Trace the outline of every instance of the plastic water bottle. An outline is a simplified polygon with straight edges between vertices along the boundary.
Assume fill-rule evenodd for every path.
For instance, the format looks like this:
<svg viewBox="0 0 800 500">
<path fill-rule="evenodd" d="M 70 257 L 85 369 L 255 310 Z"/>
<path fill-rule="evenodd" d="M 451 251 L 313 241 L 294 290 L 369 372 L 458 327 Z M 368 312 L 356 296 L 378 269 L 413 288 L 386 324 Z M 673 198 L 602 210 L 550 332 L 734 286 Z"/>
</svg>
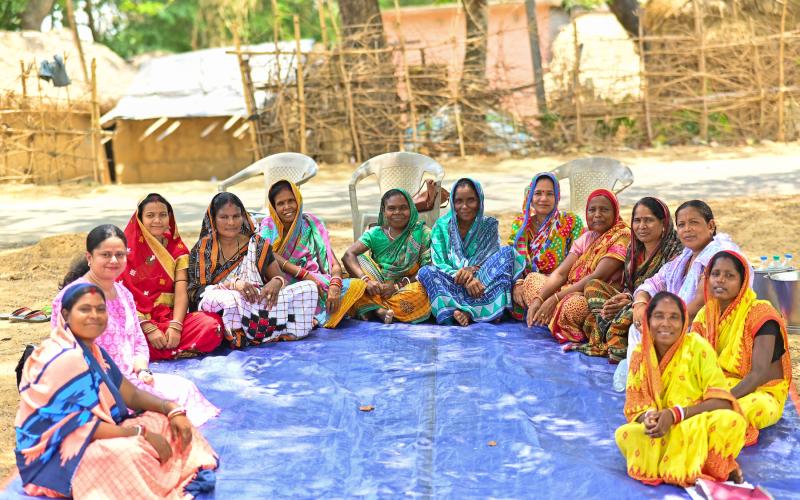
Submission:
<svg viewBox="0 0 800 500">
<path fill-rule="evenodd" d="M 781 260 L 779 255 L 774 255 L 772 261 L 772 262 L 768 269 L 772 270 L 776 270 L 781 268 Z"/>
<path fill-rule="evenodd" d="M 760 256 L 760 265 L 759 270 L 764 271 L 766 271 L 768 267 L 768 257 L 766 256 Z"/>
<path fill-rule="evenodd" d="M 785 253 L 784 256 L 783 267 L 791 269 L 793 267 L 792 263 L 793 255 L 789 253 Z"/>
</svg>

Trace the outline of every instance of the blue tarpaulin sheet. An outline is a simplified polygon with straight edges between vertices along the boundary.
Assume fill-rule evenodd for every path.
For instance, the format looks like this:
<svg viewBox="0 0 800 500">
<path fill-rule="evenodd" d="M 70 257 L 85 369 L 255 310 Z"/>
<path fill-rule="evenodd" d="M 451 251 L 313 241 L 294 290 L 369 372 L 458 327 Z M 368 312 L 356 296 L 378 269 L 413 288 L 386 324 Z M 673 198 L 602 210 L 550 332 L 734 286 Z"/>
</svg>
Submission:
<svg viewBox="0 0 800 500">
<path fill-rule="evenodd" d="M 623 423 L 624 395 L 611 390 L 613 367 L 604 359 L 563 352 L 550 336 L 515 323 L 473 325 L 468 328 L 421 325 L 391 325 L 346 321 L 338 330 L 316 330 L 304 341 L 276 344 L 197 359 L 155 364 L 154 371 L 180 373 L 194 380 L 210 400 L 222 408 L 222 414 L 201 428 L 221 458 L 214 498 L 380 498 L 405 496 L 427 498 L 642 498 L 687 497 L 682 489 L 670 486 L 649 487 L 630 479 L 614 440 L 614 430 Z M 763 431 L 758 444 L 742 451 L 739 461 L 747 481 L 764 486 L 777 498 L 800 497 L 800 418 L 790 400 L 780 423 Z M 22 489 L 18 478 L 6 489 L 5 496 L 19 497 Z M 359 411 L 362 405 L 374 405 L 373 412 Z"/>
</svg>

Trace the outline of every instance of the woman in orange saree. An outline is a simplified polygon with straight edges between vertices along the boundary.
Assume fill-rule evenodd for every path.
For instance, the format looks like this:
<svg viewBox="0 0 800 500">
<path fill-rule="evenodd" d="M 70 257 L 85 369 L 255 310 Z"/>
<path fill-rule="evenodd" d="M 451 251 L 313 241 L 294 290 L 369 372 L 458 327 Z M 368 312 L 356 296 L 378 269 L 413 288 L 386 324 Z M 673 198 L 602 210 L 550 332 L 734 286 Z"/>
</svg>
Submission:
<svg viewBox="0 0 800 500">
<path fill-rule="evenodd" d="M 628 422 L 617 429 L 615 435 L 616 442 L 626 461 L 629 476 L 647 484 L 656 485 L 664 482 L 686 487 L 694 484 L 698 478 L 720 481 L 731 479 L 739 483 L 743 480 L 736 459 L 744 444 L 746 422 L 734 397 L 725 388 L 725 378 L 717 363 L 714 349 L 697 333 L 688 333 L 688 316 L 685 305 L 679 297 L 669 292 L 660 292 L 648 303 L 641 341 L 631 355 L 624 413 Z"/>
<path fill-rule="evenodd" d="M 748 422 L 746 446 L 756 443 L 760 429 L 777 423 L 782 416 L 792 377 L 791 363 L 785 321 L 767 300 L 758 300 L 750 285 L 750 267 L 744 257 L 732 250 L 723 250 L 714 255 L 705 270 L 705 307 L 698 312 L 691 329 L 705 337 L 717 351 L 719 364 L 726 376 L 726 387 L 736 397 Z"/>
<path fill-rule="evenodd" d="M 151 361 L 193 356 L 210 352 L 218 347 L 222 339 L 222 321 L 217 314 L 202 311 L 189 313 L 188 281 L 189 251 L 179 235 L 173 210 L 169 202 L 158 193 L 151 193 L 140 202 L 124 231 L 129 245 L 126 269 L 119 279 L 133 295 L 141 328 L 147 338 Z"/>
</svg>

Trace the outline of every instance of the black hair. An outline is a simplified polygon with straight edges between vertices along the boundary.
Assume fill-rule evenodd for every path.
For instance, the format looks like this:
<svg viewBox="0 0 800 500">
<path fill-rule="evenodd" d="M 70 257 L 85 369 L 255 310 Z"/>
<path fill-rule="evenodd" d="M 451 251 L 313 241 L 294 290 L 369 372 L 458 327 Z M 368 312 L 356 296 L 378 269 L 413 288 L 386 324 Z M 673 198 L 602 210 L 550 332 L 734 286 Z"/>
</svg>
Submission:
<svg viewBox="0 0 800 500">
<path fill-rule="evenodd" d="M 220 192 L 212 198 L 211 207 L 211 215 L 213 219 L 217 214 L 225 205 L 232 204 L 239 208 L 243 217 L 247 215 L 247 211 L 239 197 L 232 193 L 228 192 Z"/>
<path fill-rule="evenodd" d="M 646 318 L 649 324 L 650 319 L 657 305 L 664 300 L 671 300 L 677 305 L 680 311 L 682 323 L 685 323 L 687 313 L 684 303 L 680 297 L 670 292 L 664 291 L 660 291 L 649 301 L 646 311 Z"/>
<path fill-rule="evenodd" d="M 381 199 L 381 211 L 383 211 L 386 203 L 388 199 L 394 196 L 399 195 L 406 199 L 405 194 L 400 189 L 394 188 L 384 193 Z"/>
<path fill-rule="evenodd" d="M 106 297 L 102 289 L 94 283 L 80 283 L 80 284 L 69 286 L 62 296 L 62 309 L 71 310 L 80 298 L 87 293 L 93 293 L 97 292 L 105 302 Z"/>
<path fill-rule="evenodd" d="M 555 189 L 555 184 L 552 178 L 548 175 L 539 175 L 534 184 L 533 189 L 535 191 L 537 184 L 543 180 L 546 180 L 553 184 L 553 188 Z"/>
<path fill-rule="evenodd" d="M 284 190 L 288 190 L 291 192 L 293 191 L 289 182 L 285 180 L 280 180 L 273 184 L 270 188 L 268 192 L 268 198 L 270 205 L 274 206 L 274 201 L 276 197 L 280 192 Z"/>
<path fill-rule="evenodd" d="M 718 252 L 711 258 L 707 267 L 710 273 L 714 266 L 717 261 L 721 259 L 726 259 L 732 262 L 738 273 L 740 278 L 740 287 L 744 283 L 745 275 L 745 268 L 741 261 L 733 255 L 727 251 L 723 250 Z"/>
<path fill-rule="evenodd" d="M 457 182 L 453 188 L 453 194 L 460 188 L 464 187 L 468 187 L 473 190 L 473 191 L 477 196 L 478 191 L 476 186 L 473 181 L 467 178 L 462 178 Z"/>
<path fill-rule="evenodd" d="M 655 217 L 659 219 L 663 224 L 668 216 L 668 214 L 664 212 L 664 209 L 662 205 L 656 198 L 652 197 L 644 197 L 637 201 L 633 208 L 632 213 L 632 218 L 636 210 L 640 205 L 643 205 L 651 211 Z"/>
<path fill-rule="evenodd" d="M 159 203 L 163 203 L 167 208 L 168 214 L 173 215 L 174 213 L 172 208 L 170 204 L 164 197 L 157 193 L 150 193 L 140 203 L 137 208 L 137 216 L 140 221 L 142 220 L 143 212 L 145 208 L 148 204 L 156 202 Z"/>
<path fill-rule="evenodd" d="M 708 204 L 701 200 L 694 199 L 685 202 L 680 205 L 675 212 L 675 220 L 676 226 L 679 213 L 686 208 L 695 208 L 701 215 L 707 224 L 715 219 L 711 208 Z M 712 235 L 716 237 L 717 231 L 716 224 L 715 224 Z"/>
<path fill-rule="evenodd" d="M 123 231 L 117 226 L 110 224 L 104 224 L 94 228 L 88 233 L 86 241 L 86 251 L 91 253 L 106 240 L 113 237 L 120 238 L 127 247 L 127 240 Z M 74 281 L 86 274 L 89 270 L 88 260 L 84 256 L 79 256 L 74 259 L 70 267 L 59 286 L 59 289 L 62 289 Z"/>
</svg>

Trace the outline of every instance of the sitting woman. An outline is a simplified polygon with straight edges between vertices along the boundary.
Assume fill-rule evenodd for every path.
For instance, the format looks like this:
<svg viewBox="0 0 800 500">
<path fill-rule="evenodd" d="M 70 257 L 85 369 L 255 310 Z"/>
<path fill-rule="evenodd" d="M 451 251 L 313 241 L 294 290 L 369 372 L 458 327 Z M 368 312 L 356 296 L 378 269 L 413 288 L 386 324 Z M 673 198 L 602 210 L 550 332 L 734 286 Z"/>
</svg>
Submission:
<svg viewBox="0 0 800 500">
<path fill-rule="evenodd" d="M 182 406 L 139 389 L 126 379 L 112 357 L 94 341 L 104 335 L 109 317 L 103 289 L 95 284 L 78 283 L 64 290 L 60 309 L 53 310 L 56 323 L 50 335 L 28 358 L 21 372 L 19 409 L 15 418 L 17 464 L 26 494 L 37 496 L 87 498 L 184 498 L 186 490 L 198 492 L 213 488 L 217 457 L 205 439 L 192 427 Z M 129 414 L 131 410 L 145 412 L 141 414 Z"/>
<path fill-rule="evenodd" d="M 630 356 L 631 373 L 628 379 L 624 413 L 628 422 L 617 429 L 615 435 L 617 445 L 626 459 L 629 476 L 650 485 L 656 485 L 664 482 L 685 487 L 694 485 L 700 477 L 716 481 L 743 480 L 736 459 L 743 446 L 746 423 L 733 396 L 727 390 L 723 373 L 717 364 L 714 349 L 697 333 L 688 333 L 688 316 L 685 304 L 679 297 L 668 292 L 659 292 L 647 305 L 642 341 Z"/>
<path fill-rule="evenodd" d="M 538 325 L 549 326 L 552 334 L 560 343 L 584 341 L 583 325 L 589 314 L 588 304 L 583 294 L 585 284 L 594 279 L 599 279 L 608 283 L 616 289 L 620 287 L 623 263 L 630 238 L 630 230 L 620 216 L 619 207 L 616 197 L 609 191 L 601 189 L 591 193 L 587 202 L 586 217 L 590 231 L 581 236 L 574 244 L 569 254 L 549 277 L 539 273 L 530 273 L 522 284 L 516 285 L 518 296 L 521 292 L 525 304 L 528 308 L 527 317 L 527 326 Z"/>
<path fill-rule="evenodd" d="M 654 275 L 665 263 L 670 261 L 683 249 L 673 225 L 668 207 L 658 198 L 646 197 L 639 200 L 634 206 L 632 213 L 631 227 L 633 236 L 629 245 L 625 258 L 622 288 L 620 292 L 603 280 L 592 280 L 585 286 L 584 293 L 591 313 L 584 324 L 584 332 L 588 338 L 588 342 L 574 347 L 578 351 L 591 356 L 608 356 L 610 363 L 617 363 L 627 356 L 628 331 L 632 321 L 632 293 L 647 279 Z"/>
<path fill-rule="evenodd" d="M 313 327 L 313 317 L 317 306 L 318 294 L 316 285 L 308 280 L 286 286 L 285 280 L 268 241 L 255 234 L 253 221 L 239 198 L 232 193 L 222 192 L 214 196 L 203 219 L 200 237 L 190 254 L 189 283 L 190 299 L 198 310 L 215 313 L 222 317 L 225 328 L 225 338 L 233 349 L 281 340 L 296 340 L 306 337 Z"/>
<path fill-rule="evenodd" d="M 431 237 L 432 258 L 433 264 L 421 268 L 418 274 L 418 280 L 425 288 L 430 299 L 433 314 L 438 324 L 451 324 L 454 318 L 460 326 L 467 326 L 471 321 L 486 322 L 499 318 L 511 303 L 511 290 L 514 280 L 523 272 L 524 260 L 512 247 L 499 247 L 498 223 L 495 218 L 484 216 L 484 195 L 480 183 L 471 179 L 461 178 L 453 185 L 450 198 L 450 212 L 439 219 L 434 226 Z"/>
<path fill-rule="evenodd" d="M 218 315 L 204 312 L 188 313 L 188 278 L 189 252 L 179 235 L 172 207 L 161 195 L 152 192 L 140 203 L 125 229 L 125 233 L 129 246 L 126 268 L 120 279 L 134 297 L 141 327 L 148 341 L 151 361 L 193 356 L 210 352 L 218 347 L 222 339 L 222 324 Z"/>
<path fill-rule="evenodd" d="M 98 285 L 104 292 L 108 309 L 108 323 L 104 333 L 96 341 L 110 356 L 123 374 L 133 385 L 160 398 L 174 401 L 187 409 L 187 415 L 193 425 L 200 426 L 220 411 L 205 398 L 191 381 L 181 376 L 169 374 L 153 374 L 149 368 L 149 349 L 138 320 L 136 306 L 133 296 L 122 283 L 117 282 L 125 269 L 128 244 L 125 234 L 116 226 L 107 224 L 99 226 L 90 231 L 87 237 L 85 257 L 75 262 L 64 278 L 61 291 L 54 301 L 52 308 L 54 312 L 62 310 L 63 288 L 72 283 L 92 283 Z M 57 328 L 58 314 L 53 314 L 50 325 Z"/>
<path fill-rule="evenodd" d="M 582 219 L 574 213 L 557 209 L 560 199 L 560 185 L 555 175 L 550 172 L 544 172 L 536 175 L 526 189 L 521 213 L 517 215 L 512 223 L 508 244 L 516 248 L 517 252 L 526 260 L 522 278 L 531 273 L 537 273 L 548 276 L 559 266 L 569 253 L 573 245 L 584 232 L 584 225 Z M 519 296 L 515 298 L 512 313 L 515 319 L 522 320 L 524 311 L 521 293 L 523 287 L 518 287 Z"/>
<path fill-rule="evenodd" d="M 410 196 L 403 190 L 391 189 L 382 196 L 377 226 L 370 229 L 348 248 L 343 258 L 343 263 L 350 276 L 364 280 L 366 284 L 366 293 L 354 305 L 355 313 L 364 320 L 372 313 L 385 323 L 390 323 L 395 319 L 402 322 L 417 323 L 426 320 L 430 314 L 430 303 L 424 288 L 417 280 L 417 273 L 420 268 L 431 263 L 430 248 L 431 232 L 419 218 L 417 210 Z"/>
<path fill-rule="evenodd" d="M 679 238 L 684 247 L 683 251 L 671 261 L 662 266 L 660 270 L 637 288 L 633 295 L 633 323 L 628 332 L 628 357 L 641 339 L 639 328 L 643 319 L 646 305 L 652 296 L 661 291 L 667 291 L 677 295 L 686 303 L 690 322 L 704 304 L 704 271 L 712 256 L 722 250 L 733 250 L 738 252 L 739 248 L 728 235 L 723 233 L 717 234 L 717 229 L 712 210 L 706 203 L 700 200 L 690 200 L 680 205 L 675 213 L 676 227 Z M 618 366 L 615 380 L 624 381 L 623 373 L 627 372 L 627 363 L 621 362 Z M 616 390 L 623 390 L 618 385 Z"/>
<path fill-rule="evenodd" d="M 362 280 L 342 279 L 342 269 L 332 249 L 327 230 L 321 220 L 311 214 L 304 212 L 301 193 L 295 184 L 286 180 L 281 180 L 272 185 L 268 193 L 270 216 L 262 220 L 260 233 L 262 238 L 270 242 L 276 259 L 285 279 L 290 283 L 309 281 L 317 286 L 319 295 L 314 322 L 329 328 L 335 328 L 350 308 L 363 294 L 366 287 Z"/>
<path fill-rule="evenodd" d="M 792 377 L 791 365 L 785 321 L 768 301 L 757 299 L 755 293 L 749 285 L 750 267 L 742 256 L 732 251 L 721 251 L 714 256 L 706 269 L 705 280 L 706 306 L 698 312 L 691 330 L 705 337 L 716 350 L 719 363 L 726 376 L 728 389 L 736 397 L 748 422 L 746 445 L 756 444 L 759 430 L 777 423 L 782 415 Z"/>
</svg>

